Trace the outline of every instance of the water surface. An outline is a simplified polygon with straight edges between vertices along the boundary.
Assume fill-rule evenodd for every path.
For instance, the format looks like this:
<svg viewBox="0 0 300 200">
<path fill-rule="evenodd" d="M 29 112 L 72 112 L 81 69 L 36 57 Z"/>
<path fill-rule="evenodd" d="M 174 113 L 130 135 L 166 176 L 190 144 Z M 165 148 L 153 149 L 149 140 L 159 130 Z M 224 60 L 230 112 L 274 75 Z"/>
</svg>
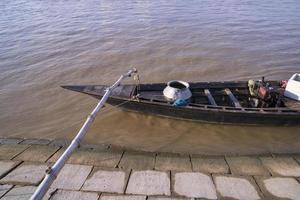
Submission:
<svg viewBox="0 0 300 200">
<path fill-rule="evenodd" d="M 58 85 L 67 84 L 110 84 L 131 66 L 138 67 L 142 83 L 155 82 L 166 82 L 173 79 L 192 81 L 215 81 L 259 79 L 262 75 L 270 79 L 288 79 L 294 72 L 300 72 L 300 2 L 296 0 L 248 0 L 244 1 L 228 0 L 202 1 L 198 0 L 182 1 L 168 0 L 146 1 L 99 1 L 93 0 L 71 1 L 1 0 L 0 6 L 0 136 L 48 138 L 72 138 L 76 133 L 97 101 L 89 97 L 61 89 Z M 98 118 L 86 137 L 85 142 L 110 143 L 128 148 L 152 151 L 166 151 L 217 154 L 239 154 L 300 152 L 300 126 L 290 127 L 267 127 L 218 125 L 187 122 L 125 112 L 107 106 L 104 112 Z"/>
</svg>

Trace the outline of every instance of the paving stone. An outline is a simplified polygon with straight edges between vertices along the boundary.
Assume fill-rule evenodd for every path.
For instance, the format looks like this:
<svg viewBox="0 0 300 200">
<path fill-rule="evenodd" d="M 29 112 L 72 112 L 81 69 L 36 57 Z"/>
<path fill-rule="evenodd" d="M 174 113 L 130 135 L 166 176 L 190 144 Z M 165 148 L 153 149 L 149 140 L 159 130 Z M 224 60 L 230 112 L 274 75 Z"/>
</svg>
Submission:
<svg viewBox="0 0 300 200">
<path fill-rule="evenodd" d="M 183 172 L 181 173 L 175 173 L 173 179 L 172 177 L 174 188 L 174 192 L 179 195 L 182 196 L 198 198 L 217 199 L 216 189 L 210 176 L 197 172 Z"/>
<path fill-rule="evenodd" d="M 191 155 L 191 159 L 193 168 L 193 171 L 196 171 L 208 173 L 222 174 L 229 173 L 229 168 L 224 158 L 224 157 L 211 156 L 207 156 L 203 157 L 195 155 Z"/>
<path fill-rule="evenodd" d="M 51 141 L 49 145 L 52 146 L 66 147 L 70 145 L 71 144 L 71 140 L 61 139 L 55 139 Z"/>
<path fill-rule="evenodd" d="M 0 183 L 6 183 L 26 185 L 37 185 L 42 179 L 44 176 L 46 168 L 47 170 L 47 165 L 32 164 L 24 163 L 23 163 L 3 178 L 0 181 Z"/>
<path fill-rule="evenodd" d="M 126 191 L 127 194 L 132 194 L 151 195 L 170 195 L 170 181 L 169 174 L 166 172 L 161 172 L 148 170 L 146 171 L 133 171 L 129 179 L 128 185 Z"/>
<path fill-rule="evenodd" d="M 90 165 L 105 167 L 113 167 L 113 168 L 117 167 L 123 153 L 122 151 L 109 151 L 111 150 L 106 151 L 102 151 L 92 150 L 94 151 L 88 150 L 82 150 L 84 149 L 74 152 L 69 161 L 71 163 L 78 163 Z"/>
<path fill-rule="evenodd" d="M 217 191 L 220 195 L 221 196 L 225 198 L 230 198 L 246 200 L 251 200 L 260 199 L 259 193 L 258 193 L 256 189 L 254 180 L 250 179 L 251 178 L 239 177 L 219 176 L 214 176 L 214 180 L 216 185 Z"/>
<path fill-rule="evenodd" d="M 79 190 L 82 186 L 87 177 L 91 171 L 93 166 L 81 165 L 66 164 L 62 169 L 59 174 L 55 181 L 53 183 L 51 187 L 55 188 L 62 189 Z"/>
<path fill-rule="evenodd" d="M 27 149 L 16 157 L 13 159 L 16 160 L 28 161 L 39 162 L 44 162 L 52 156 L 55 152 L 59 150 L 60 147 L 49 146 L 43 145 L 32 145 Z"/>
<path fill-rule="evenodd" d="M 33 145 L 31 144 L 36 145 L 46 145 L 50 143 L 50 140 L 44 139 L 27 139 L 23 140 L 20 144 L 28 144 Z"/>
<path fill-rule="evenodd" d="M 120 159 L 121 159 L 122 153 L 121 151 L 109 151 L 111 150 L 103 151 L 84 149 L 79 149 L 81 150 L 76 150 L 71 156 L 68 161 L 68 163 L 75 164 L 81 164 L 98 166 L 105 167 L 111 167 L 115 168 L 118 164 Z M 50 158 L 48 162 L 55 162 L 62 154 L 65 150 L 66 149 L 61 149 Z"/>
<path fill-rule="evenodd" d="M 13 145 L 12 143 L 12 145 L 6 144 L 2 144 L 4 145 L 0 145 L 0 160 L 9 160 L 13 158 L 22 152 L 29 147 L 29 145 L 25 145 L 17 144 Z"/>
<path fill-rule="evenodd" d="M 270 198 L 286 198 L 291 199 L 298 200 L 300 196 L 300 183 L 296 180 L 294 178 L 280 177 L 255 177 L 257 181 L 258 184 L 266 197 Z"/>
<path fill-rule="evenodd" d="M 146 200 L 146 196 L 130 195 L 115 195 L 103 194 L 102 196 L 101 194 L 100 200 Z"/>
<path fill-rule="evenodd" d="M 52 195 L 53 197 L 53 195 L 57 190 L 57 188 L 54 188 L 50 187 L 44 196 L 42 200 L 49 200 Z"/>
<path fill-rule="evenodd" d="M 126 174 L 127 173 L 123 171 L 111 170 L 106 170 L 96 169 L 92 171 L 94 172 L 93 173 L 90 178 L 87 179 L 84 184 L 82 190 L 91 191 L 105 192 L 112 193 L 124 193 L 126 182 L 127 184 L 128 173 Z"/>
<path fill-rule="evenodd" d="M 20 164 L 20 161 L 11 161 L 7 160 L 9 161 L 0 161 L 0 178 L 4 177 L 5 175 L 18 165 Z"/>
<path fill-rule="evenodd" d="M 293 158 L 289 157 L 280 157 L 276 158 L 268 157 L 263 157 L 259 159 L 261 159 L 263 164 L 264 165 L 269 169 L 273 176 L 274 175 L 289 176 L 300 177 L 300 166 Z"/>
<path fill-rule="evenodd" d="M 21 186 L 17 186 L 12 189 L 6 194 L 5 193 L 4 197 L 0 199 L 3 200 L 26 200 L 30 199 L 30 198 L 35 191 L 37 187 L 31 186 L 25 186 L 19 187 Z"/>
<path fill-rule="evenodd" d="M 0 144 L 18 144 L 24 140 L 20 138 L 0 138 Z"/>
<path fill-rule="evenodd" d="M 252 157 L 240 156 L 242 157 L 226 157 L 226 159 L 230 168 L 232 174 L 239 175 L 270 175 L 268 171 L 264 167 L 261 162 L 258 158 Z"/>
<path fill-rule="evenodd" d="M 73 191 L 59 190 L 52 196 L 51 200 L 85 200 L 96 200 L 100 197 L 99 196 L 97 193 L 91 192 Z"/>
<path fill-rule="evenodd" d="M 5 199 L 6 200 L 28 200 L 33 194 L 37 188 L 38 187 L 30 186 L 16 186 L 6 194 L 2 199 L 0 194 L 0 196 L 1 200 Z M 50 188 L 42 199 L 43 200 L 48 200 L 52 194 L 50 193 L 54 191 Z M 1 185 L 0 187 L 1 189 Z M 11 187 L 13 187 L 12 185 Z"/>
<path fill-rule="evenodd" d="M 120 162 L 119 167 L 125 169 L 145 170 L 150 170 L 154 169 L 155 159 L 155 154 L 153 153 L 134 152 L 133 152 L 125 152 Z"/>
<path fill-rule="evenodd" d="M 188 155 L 171 154 L 165 153 L 161 153 L 157 155 L 155 165 L 155 169 L 158 170 L 165 170 L 184 171 L 192 171 L 190 159 Z"/>
<path fill-rule="evenodd" d="M 194 200 L 194 198 L 187 198 L 173 197 L 151 197 L 153 196 L 149 197 L 148 196 L 147 200 Z M 198 197 L 197 199 L 199 200 Z"/>
<path fill-rule="evenodd" d="M 63 154 L 66 149 L 65 147 L 61 147 L 61 149 L 60 149 L 46 161 L 52 163 L 53 163 L 57 161 L 62 154 Z M 48 145 L 54 147 L 60 147 L 58 146 L 52 145 Z M 70 158 L 69 158 L 67 162 L 68 163 Z M 73 152 L 71 156 L 75 153 Z M 76 150 L 75 151 L 76 153 Z"/>
<path fill-rule="evenodd" d="M 12 185 L 0 185 L 0 198 L 14 186 Z"/>
</svg>

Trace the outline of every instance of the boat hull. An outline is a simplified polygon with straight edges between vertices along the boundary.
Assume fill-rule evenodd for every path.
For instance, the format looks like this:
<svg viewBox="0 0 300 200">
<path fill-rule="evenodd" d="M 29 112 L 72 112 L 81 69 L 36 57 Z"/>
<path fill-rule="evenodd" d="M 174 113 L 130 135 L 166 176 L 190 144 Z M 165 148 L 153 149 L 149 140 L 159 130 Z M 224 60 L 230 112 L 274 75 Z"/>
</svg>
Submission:
<svg viewBox="0 0 300 200">
<path fill-rule="evenodd" d="M 184 120 L 196 121 L 212 123 L 231 124 L 254 125 L 270 125 L 274 126 L 291 125 L 300 125 L 300 102 L 292 102 L 292 106 L 284 107 L 256 108 L 239 105 L 244 101 L 236 102 L 239 100 L 248 99 L 249 94 L 247 82 L 211 82 L 199 82 L 197 83 L 190 83 L 193 96 L 191 102 L 186 106 L 180 107 L 172 106 L 172 102 L 167 101 L 163 96 L 162 92 L 166 85 L 164 84 L 143 84 L 138 88 L 134 85 L 122 85 L 113 90 L 110 97 L 108 99 L 107 103 L 131 111 L 140 112 L 148 114 L 153 114 L 158 116 L 169 117 Z M 103 85 L 81 85 L 77 86 L 72 85 L 70 86 L 62 86 L 63 88 L 74 91 L 90 95 L 100 100 L 106 91 L 107 86 Z M 210 90 L 213 97 L 216 100 L 217 104 L 213 106 L 212 102 L 208 102 L 209 98 L 203 90 L 207 88 Z M 272 85 L 276 86 L 279 83 L 273 80 Z M 236 98 L 234 102 L 232 99 L 235 94 Z M 228 101 L 224 100 L 224 97 L 228 99 Z"/>
<path fill-rule="evenodd" d="M 200 109 L 189 108 L 188 106 L 184 107 L 178 107 L 162 105 L 158 103 L 152 103 L 140 101 L 124 100 L 126 99 L 109 98 L 108 103 L 114 106 L 117 106 L 126 110 L 144 113 L 157 115 L 157 116 L 173 118 L 183 120 L 203 122 L 210 123 L 233 124 L 250 125 L 273 125 L 277 126 L 288 125 L 299 125 L 300 120 L 300 116 L 295 114 L 262 113 L 252 112 L 243 113 L 236 111 L 213 110 L 202 108 L 204 109 L 198 108 Z M 100 96 L 93 96 L 99 99 L 102 97 Z"/>
</svg>

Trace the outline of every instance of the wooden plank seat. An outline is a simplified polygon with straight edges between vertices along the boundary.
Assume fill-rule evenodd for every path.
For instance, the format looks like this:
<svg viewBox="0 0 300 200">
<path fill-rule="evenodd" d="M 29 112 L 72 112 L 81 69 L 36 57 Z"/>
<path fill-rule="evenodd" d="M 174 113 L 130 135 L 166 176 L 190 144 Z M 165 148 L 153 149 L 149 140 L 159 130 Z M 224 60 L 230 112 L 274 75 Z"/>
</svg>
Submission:
<svg viewBox="0 0 300 200">
<path fill-rule="evenodd" d="M 214 99 L 209 90 L 210 89 L 204 89 L 204 92 L 207 97 L 210 104 L 210 105 L 217 106 L 217 105 Z"/>
<path fill-rule="evenodd" d="M 226 94 L 227 94 L 231 101 L 234 106 L 234 107 L 238 108 L 242 108 L 242 107 L 239 102 L 236 98 L 232 93 L 230 89 L 227 88 L 224 90 Z"/>
</svg>

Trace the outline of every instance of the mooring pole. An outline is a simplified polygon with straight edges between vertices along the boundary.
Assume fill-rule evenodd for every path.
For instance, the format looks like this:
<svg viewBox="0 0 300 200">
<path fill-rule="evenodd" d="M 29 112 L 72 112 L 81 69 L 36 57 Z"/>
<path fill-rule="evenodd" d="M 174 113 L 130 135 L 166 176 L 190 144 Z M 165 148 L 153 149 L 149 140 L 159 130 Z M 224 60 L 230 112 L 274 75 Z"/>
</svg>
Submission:
<svg viewBox="0 0 300 200">
<path fill-rule="evenodd" d="M 33 200 L 41 200 L 44 196 L 64 165 L 71 155 L 74 150 L 78 147 L 82 139 L 85 135 L 88 129 L 94 120 L 97 114 L 103 106 L 107 100 L 113 89 L 114 89 L 121 84 L 120 83 L 123 79 L 131 76 L 132 74 L 137 73 L 137 69 L 133 68 L 123 75 L 111 86 L 107 88 L 105 93 L 97 105 L 88 117 L 81 129 L 80 129 L 78 133 L 66 150 L 55 163 L 52 167 L 50 167 L 46 170 L 46 174 L 45 177 L 35 192 L 31 197 L 30 199 Z"/>
</svg>

